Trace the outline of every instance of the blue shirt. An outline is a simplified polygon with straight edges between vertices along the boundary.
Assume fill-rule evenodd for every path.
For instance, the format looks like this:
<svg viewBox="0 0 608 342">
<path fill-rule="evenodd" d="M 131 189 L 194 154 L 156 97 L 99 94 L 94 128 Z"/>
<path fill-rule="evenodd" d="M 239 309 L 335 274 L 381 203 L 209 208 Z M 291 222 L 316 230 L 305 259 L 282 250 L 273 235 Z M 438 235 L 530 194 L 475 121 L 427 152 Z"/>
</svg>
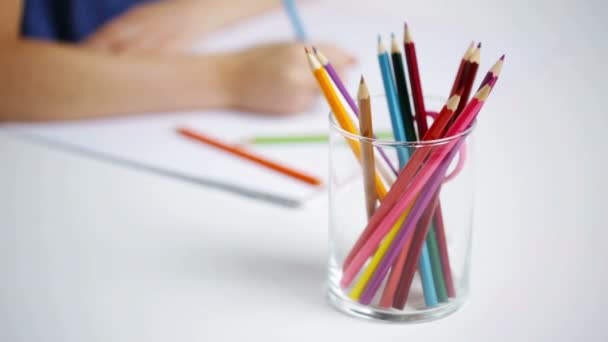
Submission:
<svg viewBox="0 0 608 342">
<path fill-rule="evenodd" d="M 123 13 L 136 4 L 141 3 L 148 0 L 25 0 L 21 29 L 21 34 L 25 37 L 56 41 L 73 42 L 81 41 L 113 18 Z"/>
</svg>

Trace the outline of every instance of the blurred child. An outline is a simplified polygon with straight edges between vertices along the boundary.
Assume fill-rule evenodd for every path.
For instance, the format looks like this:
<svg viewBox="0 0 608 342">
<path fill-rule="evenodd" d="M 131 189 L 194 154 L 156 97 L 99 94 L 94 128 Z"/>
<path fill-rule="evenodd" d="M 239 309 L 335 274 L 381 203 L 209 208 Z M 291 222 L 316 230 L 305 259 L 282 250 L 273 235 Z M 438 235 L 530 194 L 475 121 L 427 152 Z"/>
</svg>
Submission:
<svg viewBox="0 0 608 342">
<path fill-rule="evenodd" d="M 161 111 L 197 109 L 227 108 L 274 114 L 294 112 L 306 109 L 317 95 L 317 88 L 308 71 L 301 44 L 290 42 L 257 46 L 237 52 L 201 55 L 188 53 L 189 48 L 212 30 L 279 5 L 279 0 L 156 0 L 0 0 L 0 120 L 60 120 Z M 339 68 L 354 62 L 352 57 L 331 45 L 319 45 Z"/>
</svg>

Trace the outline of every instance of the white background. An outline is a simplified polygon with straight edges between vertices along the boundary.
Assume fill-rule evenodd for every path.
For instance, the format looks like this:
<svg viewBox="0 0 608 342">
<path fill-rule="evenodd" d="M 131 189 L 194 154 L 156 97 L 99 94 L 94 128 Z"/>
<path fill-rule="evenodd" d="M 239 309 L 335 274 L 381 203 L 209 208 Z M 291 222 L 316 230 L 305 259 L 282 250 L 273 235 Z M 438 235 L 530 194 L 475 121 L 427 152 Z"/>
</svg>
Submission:
<svg viewBox="0 0 608 342">
<path fill-rule="evenodd" d="M 604 133 L 608 127 L 607 113 L 601 102 L 604 91 L 607 25 L 602 21 L 607 7 L 600 1 L 582 3 L 505 1 L 422 1 L 416 2 L 360 1 L 355 6 L 374 10 L 374 14 L 402 12 L 409 21 L 449 28 L 457 26 L 469 40 L 481 31 L 486 45 L 507 45 L 516 40 L 526 55 L 507 56 L 507 60 L 539 59 L 532 71 L 501 81 L 477 129 L 477 191 L 471 299 L 464 309 L 441 321 L 416 325 L 391 325 L 362 321 L 337 313 L 326 304 L 323 295 L 326 253 L 327 215 L 323 205 L 299 210 L 289 210 L 31 144 L 0 132 L 0 341 L 102 341 L 339 340 L 362 341 L 378 340 L 539 341 L 607 340 L 608 332 L 605 316 L 608 262 L 606 222 L 608 218 L 599 195 L 607 193 Z"/>
</svg>

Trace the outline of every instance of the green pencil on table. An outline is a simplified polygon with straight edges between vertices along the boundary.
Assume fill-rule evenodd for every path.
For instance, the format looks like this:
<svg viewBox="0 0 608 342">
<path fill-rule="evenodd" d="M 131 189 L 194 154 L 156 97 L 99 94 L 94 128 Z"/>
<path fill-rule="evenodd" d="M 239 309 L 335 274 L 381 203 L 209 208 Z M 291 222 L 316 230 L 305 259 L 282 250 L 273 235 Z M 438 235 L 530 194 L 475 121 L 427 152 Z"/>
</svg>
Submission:
<svg viewBox="0 0 608 342">
<path fill-rule="evenodd" d="M 255 136 L 246 140 L 246 143 L 257 145 L 273 145 L 296 144 L 320 144 L 327 143 L 329 139 L 327 134 L 293 134 L 295 135 Z M 393 139 L 393 133 L 388 131 L 378 132 L 377 137 L 380 139 Z"/>
</svg>

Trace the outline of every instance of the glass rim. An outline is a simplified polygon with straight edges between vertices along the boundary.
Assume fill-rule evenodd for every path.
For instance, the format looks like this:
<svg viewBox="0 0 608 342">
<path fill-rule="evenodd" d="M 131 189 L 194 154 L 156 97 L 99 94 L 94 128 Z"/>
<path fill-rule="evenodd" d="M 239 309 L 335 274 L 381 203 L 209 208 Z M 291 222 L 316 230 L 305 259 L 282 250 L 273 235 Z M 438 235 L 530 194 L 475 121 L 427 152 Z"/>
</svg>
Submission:
<svg viewBox="0 0 608 342">
<path fill-rule="evenodd" d="M 442 145 L 465 138 L 473 131 L 477 124 L 477 120 L 474 120 L 470 127 L 458 134 L 442 138 L 430 140 L 406 141 L 387 140 L 376 138 L 370 138 L 357 134 L 352 133 L 345 130 L 340 126 L 332 112 L 334 111 L 329 111 L 329 120 L 331 128 L 335 130 L 343 136 L 343 137 L 365 142 L 370 143 L 376 146 L 397 147 L 418 147 L 425 146 Z M 440 101 L 445 104 L 446 100 L 443 97 L 431 95 L 432 96 L 424 96 L 424 97 L 433 101 Z M 373 94 L 370 98 L 386 98 L 385 94 Z"/>
</svg>

